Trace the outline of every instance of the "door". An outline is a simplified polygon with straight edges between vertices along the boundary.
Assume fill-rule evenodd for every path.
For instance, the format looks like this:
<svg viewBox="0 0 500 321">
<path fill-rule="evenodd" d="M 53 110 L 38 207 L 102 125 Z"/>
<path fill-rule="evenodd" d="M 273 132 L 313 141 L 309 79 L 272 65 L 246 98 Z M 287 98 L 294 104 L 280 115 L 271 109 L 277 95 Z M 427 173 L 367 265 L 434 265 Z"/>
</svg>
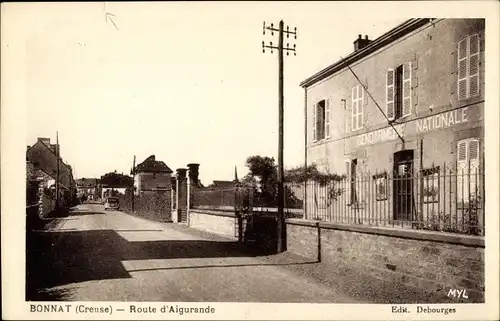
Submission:
<svg viewBox="0 0 500 321">
<path fill-rule="evenodd" d="M 394 154 L 394 169 L 393 192 L 393 198 L 394 220 L 400 220 L 411 221 L 414 208 L 413 197 L 413 154 L 413 150 L 404 150 L 406 151 L 401 151 Z"/>
</svg>

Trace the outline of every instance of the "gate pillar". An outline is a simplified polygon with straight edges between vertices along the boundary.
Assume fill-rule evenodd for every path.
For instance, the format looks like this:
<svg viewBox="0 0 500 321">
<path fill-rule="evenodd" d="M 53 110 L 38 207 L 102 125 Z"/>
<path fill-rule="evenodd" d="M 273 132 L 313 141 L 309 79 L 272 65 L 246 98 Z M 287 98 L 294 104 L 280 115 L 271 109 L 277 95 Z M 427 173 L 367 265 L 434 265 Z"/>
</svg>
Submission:
<svg viewBox="0 0 500 321">
<path fill-rule="evenodd" d="M 177 209 L 172 218 L 174 223 L 183 222 L 187 222 L 187 186 L 186 173 L 187 169 L 180 168 L 176 170 L 176 209 Z"/>
</svg>

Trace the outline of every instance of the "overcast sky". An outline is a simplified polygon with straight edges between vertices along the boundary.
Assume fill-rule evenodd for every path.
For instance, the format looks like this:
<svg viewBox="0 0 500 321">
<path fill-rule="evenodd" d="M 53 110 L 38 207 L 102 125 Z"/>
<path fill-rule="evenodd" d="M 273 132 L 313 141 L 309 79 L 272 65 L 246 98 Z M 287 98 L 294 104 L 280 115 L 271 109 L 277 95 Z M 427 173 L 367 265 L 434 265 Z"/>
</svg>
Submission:
<svg viewBox="0 0 500 321">
<path fill-rule="evenodd" d="M 246 3 L 184 3 L 107 3 L 37 4 L 39 14 L 31 14 L 26 33 L 26 86 L 27 145 L 32 145 L 38 137 L 49 137 L 54 140 L 58 129 L 62 158 L 75 168 L 78 177 L 99 177 L 108 171 L 129 172 L 135 154 L 138 162 L 153 154 L 174 170 L 191 162 L 200 163 L 200 178 L 205 185 L 212 181 L 233 179 L 235 165 L 240 177 L 247 173 L 245 158 L 252 155 L 277 156 L 278 102 L 277 53 L 262 53 L 261 40 L 277 42 L 277 35 L 262 34 L 263 21 L 278 23 L 283 18 L 286 24 L 298 28 L 298 40 L 290 39 L 297 47 L 297 56 L 285 56 L 285 167 L 304 164 L 304 92 L 298 83 L 353 51 L 353 42 L 359 34 L 367 34 L 372 40 L 408 18 L 384 15 L 384 8 L 380 6 L 357 19 L 360 3 Z M 111 12 L 117 28 L 105 18 L 105 12 Z"/>
</svg>

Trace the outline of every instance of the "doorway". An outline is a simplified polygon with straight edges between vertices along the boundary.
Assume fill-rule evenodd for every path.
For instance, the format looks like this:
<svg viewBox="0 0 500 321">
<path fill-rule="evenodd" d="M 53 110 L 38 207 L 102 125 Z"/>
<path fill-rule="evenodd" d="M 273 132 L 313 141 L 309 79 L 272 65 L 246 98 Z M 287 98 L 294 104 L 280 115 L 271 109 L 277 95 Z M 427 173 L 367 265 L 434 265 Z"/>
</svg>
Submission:
<svg viewBox="0 0 500 321">
<path fill-rule="evenodd" d="M 412 214 L 414 209 L 413 196 L 414 152 L 413 150 L 404 150 L 394 154 L 394 169 L 393 192 L 393 198 L 394 220 L 411 221 L 412 219 Z"/>
</svg>

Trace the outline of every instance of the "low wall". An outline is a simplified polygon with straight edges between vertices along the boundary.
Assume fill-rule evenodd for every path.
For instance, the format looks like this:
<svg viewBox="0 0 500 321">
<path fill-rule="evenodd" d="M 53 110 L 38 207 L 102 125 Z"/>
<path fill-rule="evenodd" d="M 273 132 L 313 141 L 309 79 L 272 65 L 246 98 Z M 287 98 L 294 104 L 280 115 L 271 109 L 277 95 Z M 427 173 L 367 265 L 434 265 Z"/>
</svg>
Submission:
<svg viewBox="0 0 500 321">
<path fill-rule="evenodd" d="M 288 219 L 287 224 L 287 250 L 309 258 L 318 259 L 334 268 L 346 267 L 353 270 L 359 279 L 355 282 L 365 282 L 367 291 L 371 288 L 376 290 L 379 303 L 425 303 L 456 302 L 475 303 L 484 302 L 484 239 L 479 237 L 448 234 L 434 232 L 362 226 L 354 226 L 294 219 Z M 460 290 L 465 289 L 467 298 L 449 297 L 449 290 Z M 412 296 L 407 296 L 414 302 L 410 302 L 395 294 L 412 292 Z"/>
<path fill-rule="evenodd" d="M 236 239 L 238 238 L 238 221 L 236 216 L 233 212 L 217 211 L 208 210 L 202 209 L 189 209 L 189 226 L 193 228 Z"/>
<path fill-rule="evenodd" d="M 56 201 L 55 199 L 51 197 L 46 195 L 42 195 L 41 200 L 41 204 L 39 204 L 39 216 L 42 217 L 47 217 L 50 213 L 54 211 L 56 206 Z"/>
</svg>

